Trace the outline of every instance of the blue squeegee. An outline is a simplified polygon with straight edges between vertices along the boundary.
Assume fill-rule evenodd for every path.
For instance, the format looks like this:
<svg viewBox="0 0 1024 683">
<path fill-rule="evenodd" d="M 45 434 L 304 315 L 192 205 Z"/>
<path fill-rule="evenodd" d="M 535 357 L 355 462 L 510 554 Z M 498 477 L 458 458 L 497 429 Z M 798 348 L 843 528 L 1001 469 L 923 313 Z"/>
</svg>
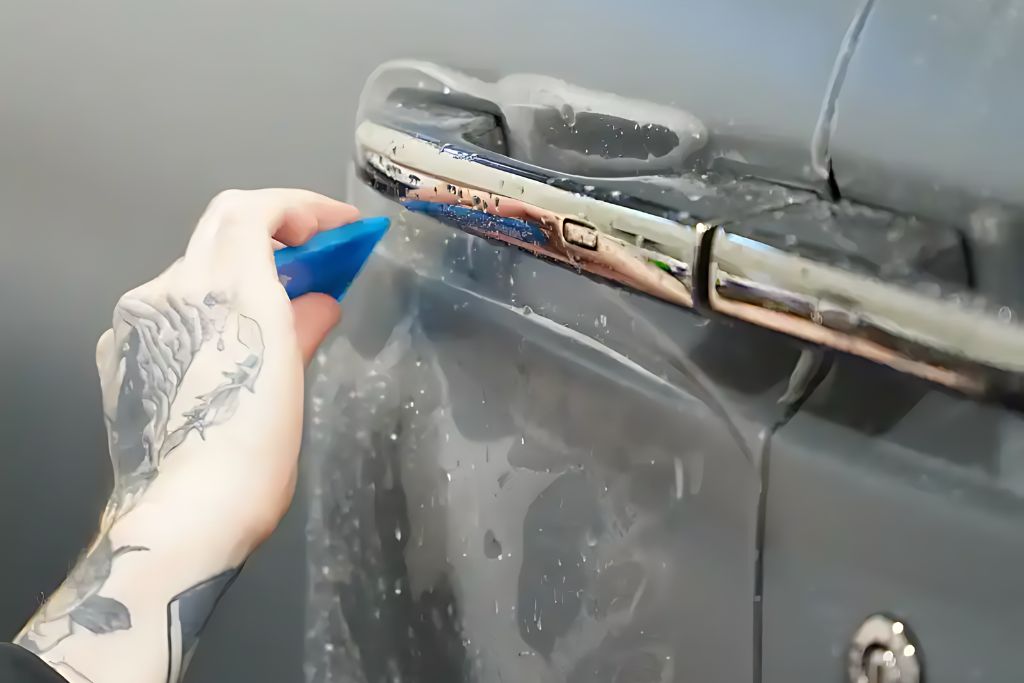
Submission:
<svg viewBox="0 0 1024 683">
<path fill-rule="evenodd" d="M 390 220 L 386 217 L 373 217 L 359 220 L 346 225 L 319 233 L 301 246 L 283 248 L 274 253 L 278 274 L 288 296 L 292 299 L 311 292 L 324 293 L 340 300 L 390 226 Z"/>
</svg>

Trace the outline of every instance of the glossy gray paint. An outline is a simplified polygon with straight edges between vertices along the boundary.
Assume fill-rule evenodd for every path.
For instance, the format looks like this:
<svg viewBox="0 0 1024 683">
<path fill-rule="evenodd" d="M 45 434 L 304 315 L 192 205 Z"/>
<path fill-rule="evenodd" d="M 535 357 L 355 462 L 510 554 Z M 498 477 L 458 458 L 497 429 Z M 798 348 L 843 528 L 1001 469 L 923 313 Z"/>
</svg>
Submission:
<svg viewBox="0 0 1024 683">
<path fill-rule="evenodd" d="M 831 151 L 842 190 L 893 208 L 960 222 L 986 200 L 1024 209 L 1020 191 L 1024 145 L 1019 134 L 1019 122 L 1024 116 L 1024 92 L 1016 87 L 1024 54 L 1024 4 L 1016 0 L 982 0 L 968 3 L 944 0 L 928 3 L 876 2 L 853 56 L 838 102 L 836 131 L 831 139 Z"/>
<path fill-rule="evenodd" d="M 881 0 L 874 5 L 850 63 L 847 76 L 837 101 L 835 131 L 831 137 L 830 150 L 839 187 L 845 196 L 959 225 L 971 237 L 977 260 L 976 269 L 981 290 L 995 299 L 1018 307 L 1024 296 L 1024 279 L 1017 262 L 1023 246 L 1020 228 L 1024 203 L 1020 189 L 1024 180 L 1024 142 L 1020 134 L 1020 122 L 1024 117 L 1024 90 L 1018 87 L 1024 55 L 1024 4 L 1018 0 L 899 2 Z"/>
<path fill-rule="evenodd" d="M 842 358 L 804 406 L 771 440 L 765 547 L 764 681 L 821 680 L 827 673 L 837 680 L 850 638 L 863 619 L 876 612 L 890 613 L 914 630 L 927 681 L 1019 681 L 1019 633 L 1024 614 L 1024 589 L 1019 581 L 1024 564 L 1024 474 L 1019 463 L 1024 427 L 1019 416 L 941 393 L 879 368 Z"/>
</svg>

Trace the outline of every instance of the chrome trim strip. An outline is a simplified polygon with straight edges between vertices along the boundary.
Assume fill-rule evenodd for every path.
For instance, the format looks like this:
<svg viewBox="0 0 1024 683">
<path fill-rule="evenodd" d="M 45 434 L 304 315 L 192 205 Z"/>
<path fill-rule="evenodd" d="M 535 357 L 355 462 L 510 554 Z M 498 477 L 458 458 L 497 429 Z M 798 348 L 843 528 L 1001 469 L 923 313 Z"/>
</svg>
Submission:
<svg viewBox="0 0 1024 683">
<path fill-rule="evenodd" d="M 441 145 L 367 120 L 356 129 L 358 163 L 397 184 L 402 198 L 432 204 L 464 207 L 492 217 L 518 220 L 538 226 L 543 236 L 531 243 L 499 231 L 500 221 L 493 222 L 494 230 L 475 230 L 533 253 L 689 309 L 693 305 L 688 283 L 691 257 L 696 243 L 693 228 L 644 212 L 554 187 L 536 179 L 515 174 L 510 168 L 498 168 L 480 163 L 478 157 L 449 145 Z"/>
<path fill-rule="evenodd" d="M 870 360 L 971 395 L 1002 397 L 1024 394 L 1024 328 L 1013 321 L 1008 309 L 992 310 L 974 302 L 968 294 L 942 296 L 802 255 L 738 234 L 739 225 L 677 222 L 665 216 L 675 215 L 671 209 L 642 211 L 626 206 L 628 198 L 590 186 L 571 192 L 562 186 L 565 179 L 466 144 L 448 144 L 367 119 L 357 129 L 357 162 L 369 181 L 385 186 L 408 206 L 429 212 L 464 230 L 480 234 L 686 308 L 724 315 Z"/>
<path fill-rule="evenodd" d="M 1006 317 L 985 309 L 965 296 L 940 298 L 793 254 L 718 227 L 715 232 L 709 267 L 711 310 L 865 358 L 967 393 L 1015 393 L 1024 367 L 1024 330 Z"/>
</svg>

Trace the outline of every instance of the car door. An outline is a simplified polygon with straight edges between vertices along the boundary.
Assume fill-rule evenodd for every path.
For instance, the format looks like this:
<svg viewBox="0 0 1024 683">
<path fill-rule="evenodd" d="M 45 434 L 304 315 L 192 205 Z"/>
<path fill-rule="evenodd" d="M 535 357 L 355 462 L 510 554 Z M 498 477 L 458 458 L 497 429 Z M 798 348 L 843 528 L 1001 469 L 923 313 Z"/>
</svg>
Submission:
<svg viewBox="0 0 1024 683">
<path fill-rule="evenodd" d="M 390 213 L 396 225 L 345 304 L 349 319 L 359 321 L 325 350 L 315 365 L 308 450 L 315 462 L 311 527 L 313 679 L 330 680 L 356 672 L 366 680 L 676 681 L 694 676 L 725 681 L 750 679 L 755 669 L 761 463 L 768 436 L 790 407 L 790 377 L 799 364 L 801 347 L 791 339 L 734 321 L 706 319 L 692 312 L 690 265 L 696 244 L 693 224 L 680 221 L 679 201 L 708 212 L 735 199 L 749 212 L 787 203 L 792 195 L 761 185 L 724 184 L 698 199 L 636 178 L 629 165 L 651 167 L 656 147 L 664 163 L 681 165 L 703 133 L 685 113 L 581 89 L 552 89 L 549 79 L 513 76 L 495 85 L 426 63 L 400 62 L 379 68 L 363 93 L 351 195 L 366 213 Z M 568 99 L 536 106 L 552 94 Z"/>
<path fill-rule="evenodd" d="M 893 591 L 862 600 L 873 586 L 896 585 L 892 574 L 948 555 L 932 552 L 872 573 L 856 563 L 837 568 L 829 541 L 872 558 L 868 534 L 848 542 L 859 508 L 874 505 L 899 468 L 880 455 L 870 476 L 836 475 L 859 452 L 889 449 L 888 432 L 914 411 L 895 450 L 917 449 L 933 469 L 956 450 L 909 433 L 954 416 L 973 426 L 1017 393 L 1019 330 L 998 305 L 982 302 L 975 235 L 929 211 L 862 192 L 849 175 L 840 108 L 853 57 L 873 25 L 876 3 L 793 3 L 764 15 L 751 3 L 728 1 L 637 13 L 617 24 L 598 12 L 574 14 L 575 40 L 529 10 L 502 17 L 501 32 L 461 31 L 431 10 L 406 8 L 422 30 L 416 37 L 378 44 L 373 55 L 439 54 L 424 41 L 442 31 L 453 38 L 441 52 L 457 69 L 419 60 L 384 61 L 369 77 L 358 107 L 349 196 L 367 212 L 393 215 L 396 226 L 347 302 L 349 326 L 317 359 L 311 402 L 312 507 L 310 525 L 311 592 L 307 674 L 310 680 L 633 681 L 726 680 L 917 675 L 925 668 L 914 623 L 905 622 Z M 812 589 L 852 577 L 865 590 L 820 601 Z M 928 527 L 927 506 L 917 506 L 903 528 L 913 537 Z M 1006 487 L 1000 476 L 969 494 L 974 515 L 989 491 Z M 668 41 L 664 26 L 692 26 L 691 41 Z M 596 45 L 631 69 L 598 67 Z M 934 607 L 944 599 L 924 585 L 918 599 Z M 946 482 L 931 505 L 964 490 Z M 976 520 L 967 516 L 952 537 L 965 539 Z M 1005 526 L 991 527 L 992 541 L 1012 539 Z M 764 35 L 793 38 L 785 51 Z M 751 59 L 716 60 L 743 48 Z M 947 623 L 937 642 L 948 643 L 956 631 Z M 498 17 L 473 15 L 477 25 L 497 24 Z M 910 480 L 936 474 L 908 468 Z"/>
</svg>

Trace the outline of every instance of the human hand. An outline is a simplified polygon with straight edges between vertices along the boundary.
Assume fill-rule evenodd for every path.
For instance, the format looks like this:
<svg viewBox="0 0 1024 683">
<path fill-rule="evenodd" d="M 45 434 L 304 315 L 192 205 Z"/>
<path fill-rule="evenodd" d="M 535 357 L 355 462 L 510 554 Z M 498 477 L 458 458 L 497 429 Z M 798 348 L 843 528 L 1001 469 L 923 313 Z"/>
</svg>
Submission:
<svg viewBox="0 0 1024 683">
<path fill-rule="evenodd" d="M 112 325 L 97 344 L 97 360 L 115 484 L 96 539 L 64 581 L 26 625 L 15 641 L 35 653 L 69 682 L 138 683 L 179 680 L 207 618 L 249 554 L 276 526 L 294 494 L 302 423 L 303 366 L 341 315 L 336 300 L 312 293 L 290 302 L 278 280 L 272 253 L 274 246 L 302 244 L 318 231 L 351 222 L 359 216 L 355 208 L 307 191 L 274 189 L 249 192 L 227 191 L 214 199 L 200 219 L 184 256 L 153 280 L 125 294 L 116 305 Z"/>
<path fill-rule="evenodd" d="M 300 190 L 271 189 L 247 192 L 229 191 L 216 196 L 200 219 L 184 256 L 153 280 L 125 294 L 115 308 L 113 326 L 101 338 L 96 352 L 116 485 L 103 520 L 103 530 L 135 511 L 150 524 L 173 522 L 174 532 L 197 548 L 204 544 L 228 549 L 237 563 L 272 531 L 288 507 L 294 491 L 302 423 L 303 367 L 340 315 L 337 302 L 325 295 L 308 294 L 290 303 L 277 278 L 271 250 L 276 246 L 302 244 L 318 231 L 333 228 L 359 218 L 355 208 L 314 193 Z"/>
</svg>

